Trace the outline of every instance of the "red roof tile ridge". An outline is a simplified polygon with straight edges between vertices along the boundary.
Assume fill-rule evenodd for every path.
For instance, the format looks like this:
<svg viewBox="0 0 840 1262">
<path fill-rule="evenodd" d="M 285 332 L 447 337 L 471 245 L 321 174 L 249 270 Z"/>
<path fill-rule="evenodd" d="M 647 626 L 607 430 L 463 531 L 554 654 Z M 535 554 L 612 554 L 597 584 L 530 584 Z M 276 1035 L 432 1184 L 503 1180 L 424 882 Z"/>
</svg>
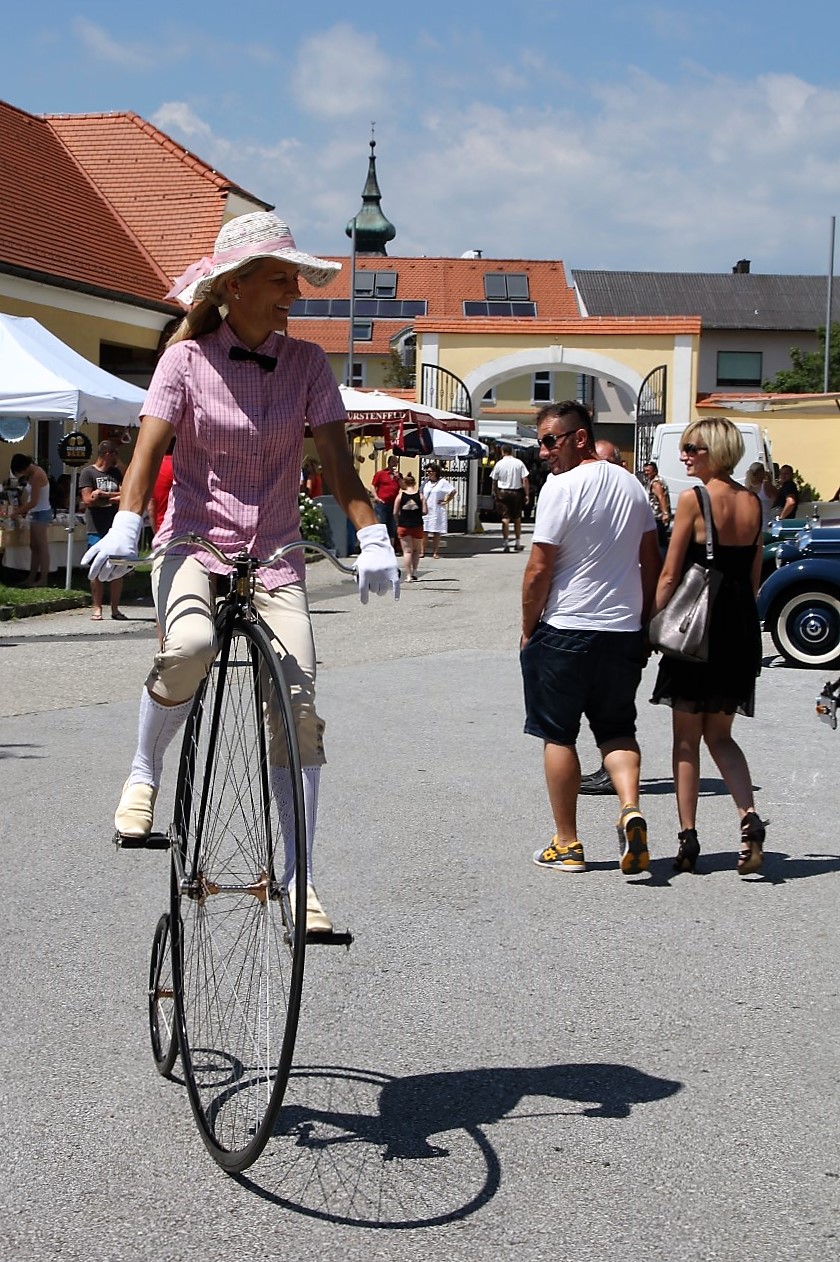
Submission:
<svg viewBox="0 0 840 1262">
<path fill-rule="evenodd" d="M 46 114 L 42 116 L 48 121 L 55 119 L 66 121 L 97 119 L 127 121 L 196 173 L 204 177 L 218 189 L 224 191 L 237 191 L 253 201 L 270 208 L 270 205 L 213 167 L 203 159 L 175 141 L 154 124 L 133 111 L 113 111 L 111 112 L 93 112 L 78 114 Z"/>
<path fill-rule="evenodd" d="M 97 197 L 107 205 L 109 211 L 129 239 L 162 283 L 162 294 L 166 293 L 171 286 L 171 279 L 166 274 L 104 192 L 91 178 L 85 168 L 76 158 L 73 152 L 65 143 L 58 130 L 51 125 L 49 116 L 44 117 L 54 135 L 83 179 L 94 191 Z"/>
</svg>

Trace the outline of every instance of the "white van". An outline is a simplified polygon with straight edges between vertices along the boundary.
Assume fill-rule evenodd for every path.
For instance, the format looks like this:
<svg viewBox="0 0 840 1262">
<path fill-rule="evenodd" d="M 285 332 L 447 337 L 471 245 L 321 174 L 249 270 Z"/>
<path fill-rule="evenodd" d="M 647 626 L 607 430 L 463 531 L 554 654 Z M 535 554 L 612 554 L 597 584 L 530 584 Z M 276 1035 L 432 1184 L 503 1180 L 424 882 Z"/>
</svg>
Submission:
<svg viewBox="0 0 840 1262">
<path fill-rule="evenodd" d="M 686 426 L 674 424 L 662 424 L 655 429 L 650 459 L 657 465 L 659 474 L 668 486 L 672 516 L 675 511 L 677 500 L 681 492 L 690 487 L 698 485 L 698 479 L 687 477 L 684 464 L 680 460 L 680 438 Z M 769 440 L 766 432 L 754 423 L 734 421 L 744 440 L 745 453 L 732 474 L 736 480 L 743 483 L 749 466 L 758 460 L 772 475 L 773 467 Z"/>
</svg>

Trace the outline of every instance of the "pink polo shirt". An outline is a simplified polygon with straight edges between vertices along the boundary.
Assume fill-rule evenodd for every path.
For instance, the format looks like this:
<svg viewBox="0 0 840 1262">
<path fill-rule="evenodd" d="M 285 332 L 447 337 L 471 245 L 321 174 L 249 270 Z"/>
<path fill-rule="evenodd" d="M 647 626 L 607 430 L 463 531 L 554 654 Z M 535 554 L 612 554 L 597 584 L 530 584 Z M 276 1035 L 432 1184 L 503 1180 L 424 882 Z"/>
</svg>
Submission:
<svg viewBox="0 0 840 1262">
<path fill-rule="evenodd" d="M 280 545 L 300 537 L 298 494 L 305 423 L 312 429 L 348 417 L 324 351 L 314 344 L 273 333 L 257 350 L 277 357 L 277 369 L 268 373 L 253 361 L 231 361 L 230 347 L 241 344 L 225 320 L 218 329 L 197 339 L 180 342 L 163 353 L 148 390 L 142 414 L 160 418 L 176 428 L 177 441 L 173 455 L 174 480 L 166 513 L 154 541 L 156 546 L 190 530 L 205 536 L 227 553 L 243 549 L 264 558 Z M 302 553 L 294 553 L 289 559 L 259 573 L 262 584 L 269 590 L 304 578 L 305 567 Z M 213 573 L 229 572 L 214 558 L 202 552 L 202 563 Z"/>
</svg>

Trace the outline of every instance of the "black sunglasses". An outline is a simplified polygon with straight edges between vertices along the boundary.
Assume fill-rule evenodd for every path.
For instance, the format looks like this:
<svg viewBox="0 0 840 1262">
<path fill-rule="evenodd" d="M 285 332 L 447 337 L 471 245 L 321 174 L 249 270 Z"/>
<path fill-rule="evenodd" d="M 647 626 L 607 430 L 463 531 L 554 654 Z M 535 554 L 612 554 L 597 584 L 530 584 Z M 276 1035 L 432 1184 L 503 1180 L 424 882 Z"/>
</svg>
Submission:
<svg viewBox="0 0 840 1262">
<path fill-rule="evenodd" d="M 565 432 L 558 435 L 553 433 L 546 433 L 540 440 L 540 445 L 548 450 L 552 450 L 558 443 L 566 437 L 577 432 L 576 428 Z"/>
<path fill-rule="evenodd" d="M 693 455 L 699 452 L 707 452 L 708 448 L 691 443 L 684 443 L 682 446 L 682 452 L 687 455 Z"/>
</svg>

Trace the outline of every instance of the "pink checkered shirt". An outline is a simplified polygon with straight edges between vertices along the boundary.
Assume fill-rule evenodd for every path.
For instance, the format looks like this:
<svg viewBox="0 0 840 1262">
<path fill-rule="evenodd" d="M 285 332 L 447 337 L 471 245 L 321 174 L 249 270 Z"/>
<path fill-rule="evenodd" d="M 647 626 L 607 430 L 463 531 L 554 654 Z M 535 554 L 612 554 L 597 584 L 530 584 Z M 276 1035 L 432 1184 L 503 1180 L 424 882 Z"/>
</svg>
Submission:
<svg viewBox="0 0 840 1262">
<path fill-rule="evenodd" d="M 217 331 L 171 346 L 160 359 L 144 403 L 143 414 L 160 418 L 174 426 L 178 438 L 173 456 L 174 479 L 166 514 L 154 541 L 157 545 L 188 531 L 199 532 L 227 553 L 245 548 L 253 555 L 264 558 L 280 545 L 300 536 L 298 497 L 305 422 L 312 428 L 348 418 L 324 351 L 314 344 L 273 333 L 257 350 L 277 357 L 277 369 L 268 373 L 253 361 L 231 361 L 228 351 L 240 342 L 224 320 Z M 296 553 L 278 566 L 260 571 L 260 581 L 269 590 L 304 578 L 303 555 Z M 228 572 L 217 560 L 202 552 L 201 561 L 212 573 Z"/>
</svg>

